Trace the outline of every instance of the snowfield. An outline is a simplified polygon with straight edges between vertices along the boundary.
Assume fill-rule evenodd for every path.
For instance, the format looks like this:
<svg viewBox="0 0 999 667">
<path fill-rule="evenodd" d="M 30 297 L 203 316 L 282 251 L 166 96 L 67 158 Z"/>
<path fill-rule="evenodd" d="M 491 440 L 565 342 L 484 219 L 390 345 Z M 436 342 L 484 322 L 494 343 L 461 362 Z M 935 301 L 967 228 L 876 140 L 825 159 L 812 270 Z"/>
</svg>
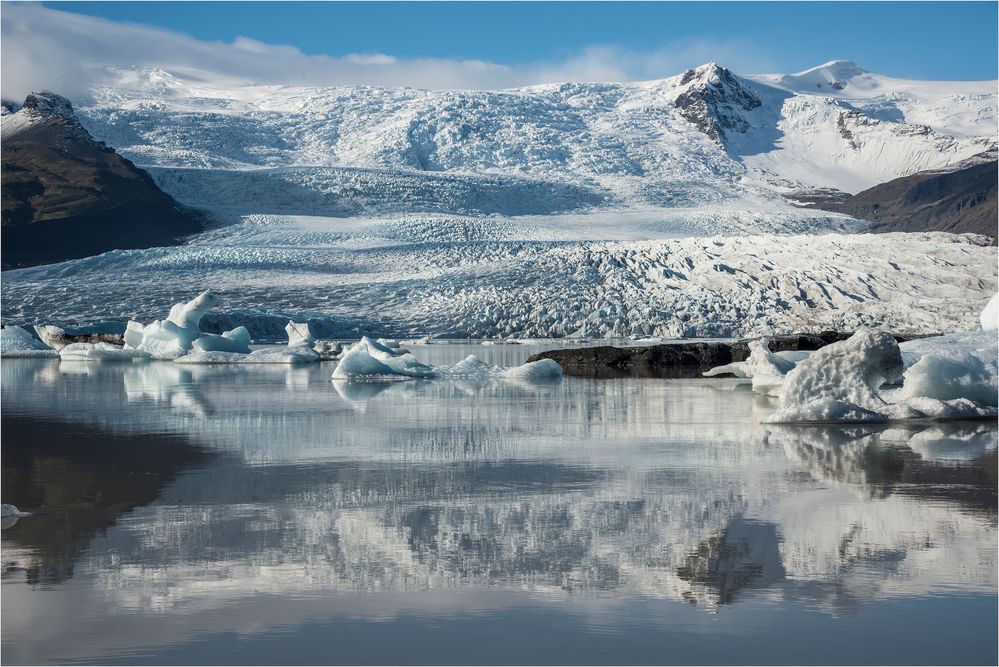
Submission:
<svg viewBox="0 0 999 667">
<path fill-rule="evenodd" d="M 4 273 L 3 319 L 12 323 L 78 325 L 150 321 L 187 296 L 210 288 L 223 298 L 223 313 L 206 316 L 205 329 L 219 333 L 244 325 L 255 338 L 283 339 L 288 319 L 310 323 L 319 336 L 585 337 L 720 336 L 871 326 L 921 333 L 970 329 L 996 287 L 996 250 L 981 237 L 928 234 L 865 236 L 866 222 L 790 204 L 784 195 L 817 188 L 859 189 L 917 171 L 950 166 L 996 147 L 997 107 L 994 82 L 911 82 L 865 72 L 851 63 L 838 61 L 795 75 L 741 77 L 711 63 L 664 80 L 622 84 L 557 84 L 505 91 L 434 91 L 362 87 L 325 89 L 238 85 L 154 70 L 120 70 L 118 83 L 73 103 L 88 131 L 149 171 L 160 186 L 184 204 L 209 210 L 215 223 L 180 247 L 111 252 L 95 257 Z M 0 120 L 5 133 L 17 112 Z"/>
</svg>

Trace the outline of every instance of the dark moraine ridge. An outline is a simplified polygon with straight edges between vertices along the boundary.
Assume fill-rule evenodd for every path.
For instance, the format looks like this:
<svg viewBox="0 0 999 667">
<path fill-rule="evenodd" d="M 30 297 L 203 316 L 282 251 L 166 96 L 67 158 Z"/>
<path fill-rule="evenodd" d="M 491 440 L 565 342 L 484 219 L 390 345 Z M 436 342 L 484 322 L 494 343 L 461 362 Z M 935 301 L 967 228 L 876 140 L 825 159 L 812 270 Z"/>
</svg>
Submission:
<svg viewBox="0 0 999 667">
<path fill-rule="evenodd" d="M 876 233 L 941 231 L 953 233 L 973 233 L 991 236 L 994 244 L 998 234 L 997 183 L 999 171 L 995 150 L 975 156 L 946 169 L 919 172 L 883 183 L 851 196 L 835 191 L 817 191 L 806 194 L 796 194 L 793 199 L 821 209 L 843 213 L 875 223 L 869 231 Z"/>
<path fill-rule="evenodd" d="M 696 378 L 711 368 L 749 359 L 749 339 L 734 341 L 718 341 L 678 342 L 644 346 L 624 347 L 604 346 L 549 350 L 532 355 L 528 360 L 552 359 L 557 362 L 567 375 L 603 378 L 634 377 L 667 378 Z M 824 331 L 816 334 L 794 334 L 769 337 L 769 349 L 774 352 L 785 351 L 811 351 L 851 337 L 853 332 Z M 896 341 L 903 342 L 912 338 L 895 334 Z"/>
</svg>

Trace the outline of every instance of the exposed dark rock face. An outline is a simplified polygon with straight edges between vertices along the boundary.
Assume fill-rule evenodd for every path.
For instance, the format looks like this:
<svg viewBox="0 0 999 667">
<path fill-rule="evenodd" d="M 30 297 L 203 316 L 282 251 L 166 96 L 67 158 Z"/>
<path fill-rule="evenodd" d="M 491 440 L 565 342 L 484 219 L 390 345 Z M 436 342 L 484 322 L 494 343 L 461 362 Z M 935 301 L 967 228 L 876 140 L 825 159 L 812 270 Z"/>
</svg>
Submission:
<svg viewBox="0 0 999 667">
<path fill-rule="evenodd" d="M 734 342 L 703 342 L 675 343 L 621 348 L 610 346 L 549 350 L 531 356 L 527 361 L 535 361 L 546 358 L 556 360 L 566 374 L 590 377 L 608 377 L 696 378 L 711 368 L 748 359 L 750 353 L 747 339 Z M 828 331 L 815 334 L 798 334 L 770 337 L 769 350 L 774 351 L 811 351 L 851 337 L 853 333 Z M 907 337 L 895 335 L 896 340 L 903 342 Z"/>
<path fill-rule="evenodd" d="M 997 180 L 999 176 L 999 164 L 994 151 L 976 156 L 949 169 L 920 172 L 883 183 L 852 196 L 822 192 L 814 196 L 795 194 L 792 199 L 809 203 L 817 208 L 843 213 L 875 223 L 870 231 L 878 233 L 939 231 L 983 234 L 996 239 L 999 213 L 997 206 Z"/>
<path fill-rule="evenodd" d="M 20 109 L 5 101 L 2 116 L 2 196 L 0 200 L 2 227 L 2 265 L 4 269 L 55 262 L 97 254 L 114 249 L 142 248 L 175 244 L 179 237 L 201 230 L 200 215 L 182 207 L 171 197 L 159 189 L 148 174 L 93 137 L 78 123 L 69 100 L 49 92 L 29 95 Z"/>
<path fill-rule="evenodd" d="M 718 142 L 722 142 L 726 132 L 736 132 L 743 133 L 750 127 L 741 112 L 753 110 L 761 105 L 759 98 L 734 75 L 728 69 L 710 64 L 698 68 L 686 71 L 681 78 L 681 85 L 694 84 L 676 98 L 674 105 L 680 114 L 700 130 Z"/>
</svg>

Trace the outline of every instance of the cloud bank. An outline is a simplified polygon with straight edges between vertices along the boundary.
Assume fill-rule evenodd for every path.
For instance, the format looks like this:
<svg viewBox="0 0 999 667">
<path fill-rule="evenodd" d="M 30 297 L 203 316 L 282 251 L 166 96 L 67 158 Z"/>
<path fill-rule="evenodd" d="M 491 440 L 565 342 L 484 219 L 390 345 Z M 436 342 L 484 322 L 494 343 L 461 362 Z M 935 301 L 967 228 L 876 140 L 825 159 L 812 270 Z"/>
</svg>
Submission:
<svg viewBox="0 0 999 667">
<path fill-rule="evenodd" d="M 661 78 L 712 60 L 741 72 L 774 70 L 773 63 L 749 43 L 736 41 L 715 43 L 704 40 L 673 41 L 654 51 L 639 52 L 608 45 L 593 45 L 561 60 L 511 66 L 487 61 L 432 58 L 397 58 L 387 54 L 307 55 L 294 46 L 267 44 L 244 36 L 229 42 L 199 40 L 177 32 L 60 11 L 32 4 L 3 3 L 0 27 L 2 66 L 0 92 L 5 99 L 19 100 L 32 90 L 52 90 L 71 97 L 85 97 L 92 88 L 112 82 L 113 68 L 157 68 L 195 78 L 245 83 L 318 86 L 361 85 L 439 89 L 498 89 L 565 81 L 588 82 L 618 82 Z"/>
</svg>

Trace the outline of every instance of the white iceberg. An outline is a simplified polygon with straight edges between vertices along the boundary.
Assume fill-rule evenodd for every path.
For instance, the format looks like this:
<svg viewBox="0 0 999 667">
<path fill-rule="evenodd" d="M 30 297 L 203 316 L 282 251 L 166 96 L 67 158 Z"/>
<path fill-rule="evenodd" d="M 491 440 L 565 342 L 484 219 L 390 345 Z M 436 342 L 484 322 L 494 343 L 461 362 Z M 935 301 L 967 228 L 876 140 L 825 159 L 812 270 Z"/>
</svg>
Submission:
<svg viewBox="0 0 999 667">
<path fill-rule="evenodd" d="M 997 359 L 995 353 L 989 354 L 971 350 L 954 349 L 949 351 L 926 354 L 904 372 L 903 386 L 892 395 L 905 399 L 924 397 L 944 401 L 959 399 L 967 399 L 983 405 L 996 407 L 999 394 L 999 378 L 997 374 Z"/>
<path fill-rule="evenodd" d="M 147 325 L 132 320 L 127 323 L 124 338 L 126 346 L 140 350 L 157 359 L 175 359 L 194 349 L 194 342 L 204 335 L 200 330 L 200 322 L 205 313 L 218 303 L 218 299 L 210 290 L 206 290 L 190 301 L 173 305 L 166 320 L 157 320 Z M 235 344 L 218 342 L 209 338 L 205 343 L 206 347 L 235 347 Z"/>
<path fill-rule="evenodd" d="M 57 352 L 32 336 L 30 332 L 21 327 L 13 325 L 6 325 L 0 332 L 0 357 L 6 358 L 23 357 L 54 357 L 59 356 Z"/>
<path fill-rule="evenodd" d="M 471 354 L 453 366 L 433 367 L 418 361 L 407 349 L 388 347 L 389 341 L 375 340 L 365 337 L 346 350 L 332 376 L 334 380 L 367 379 L 403 379 L 407 378 L 430 379 L 438 378 L 457 379 L 488 379 L 493 378 L 541 381 L 561 378 L 563 369 L 554 361 L 549 359 L 526 363 L 520 366 L 506 369 L 490 365 Z"/>
<path fill-rule="evenodd" d="M 61 359 L 65 361 L 130 361 L 149 358 L 149 354 L 141 350 L 133 348 L 116 346 L 109 343 L 94 343 L 76 342 L 64 346 L 58 353 Z"/>
<path fill-rule="evenodd" d="M 314 340 L 309 323 L 301 323 L 289 322 L 285 327 L 288 337 L 288 346 L 312 345 Z"/>
<path fill-rule="evenodd" d="M 249 354 L 251 337 L 248 330 L 243 325 L 219 335 L 211 334 L 203 334 L 192 343 L 193 349 L 197 351 L 208 352 L 226 352 L 242 354 Z"/>
<path fill-rule="evenodd" d="M 982 329 L 988 331 L 996 331 L 999 327 L 999 292 L 990 299 L 990 300 L 981 313 L 980 318 Z"/>
<path fill-rule="evenodd" d="M 206 290 L 190 301 L 172 306 L 168 316 L 166 320 L 184 328 L 200 332 L 200 321 L 207 312 L 218 304 L 218 298 L 210 290 Z"/>
<path fill-rule="evenodd" d="M 523 365 L 502 370 L 498 373 L 498 377 L 512 379 L 518 379 L 532 381 L 546 381 L 561 378 L 563 373 L 562 369 L 558 363 L 551 359 L 542 359 L 534 362 L 528 362 Z"/>
<path fill-rule="evenodd" d="M 996 354 L 990 356 L 958 349 L 942 354 L 938 352 L 925 353 L 902 374 L 904 363 L 899 345 L 889 333 L 861 329 L 848 340 L 826 346 L 813 354 L 788 373 L 781 388 L 779 409 L 767 421 L 772 423 L 795 422 L 869 422 L 912 419 L 958 419 L 996 416 Z M 902 388 L 882 389 L 885 384 L 897 384 L 901 380 Z M 935 349 L 935 344 L 922 343 L 923 349 Z"/>
<path fill-rule="evenodd" d="M 66 339 L 66 333 L 62 328 L 48 325 L 35 325 L 33 328 L 36 333 L 43 343 L 54 350 L 59 351 L 70 343 Z"/>
<path fill-rule="evenodd" d="M 220 351 L 205 351 L 197 350 L 173 360 L 179 364 L 299 364 L 316 362 L 320 360 L 320 355 L 312 349 L 304 346 L 270 346 L 255 350 L 249 353 L 243 353 Z"/>
<path fill-rule="evenodd" d="M 751 380 L 753 391 L 774 396 L 778 395 L 785 377 L 797 364 L 811 355 L 811 351 L 793 351 L 771 352 L 769 348 L 769 338 L 765 338 L 749 341 L 750 356 L 744 361 L 736 362 L 713 368 L 703 373 L 704 378 L 730 374 L 738 378 Z"/>
<path fill-rule="evenodd" d="M 429 378 L 435 376 L 434 368 L 420 362 L 406 350 L 395 349 L 364 336 L 360 341 L 351 346 L 343 355 L 333 374 L 333 379 L 406 377 L 415 378 Z"/>
</svg>

